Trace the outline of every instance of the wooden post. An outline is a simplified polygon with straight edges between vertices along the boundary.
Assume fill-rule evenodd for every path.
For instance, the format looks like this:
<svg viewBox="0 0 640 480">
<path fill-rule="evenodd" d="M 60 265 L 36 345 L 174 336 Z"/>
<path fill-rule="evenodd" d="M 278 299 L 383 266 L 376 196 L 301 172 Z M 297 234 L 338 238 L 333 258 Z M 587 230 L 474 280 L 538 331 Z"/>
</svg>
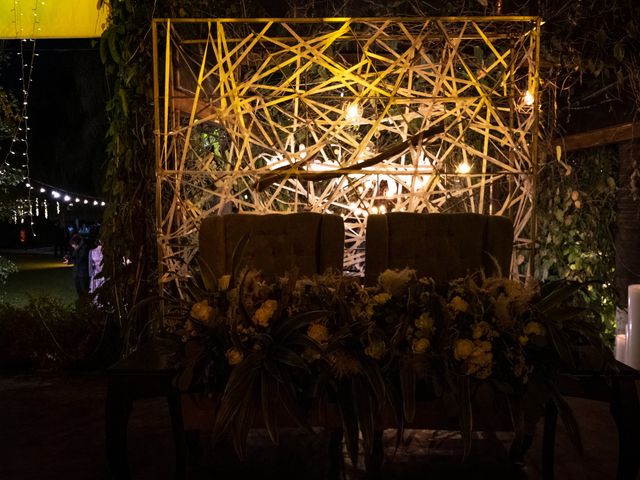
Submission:
<svg viewBox="0 0 640 480">
<path fill-rule="evenodd" d="M 617 226 L 615 238 L 616 260 L 615 286 L 618 293 L 618 307 L 625 310 L 627 306 L 627 289 L 629 284 L 640 283 L 640 177 L 640 138 L 619 144 L 619 156 L 620 166 L 616 199 L 617 213 Z"/>
</svg>

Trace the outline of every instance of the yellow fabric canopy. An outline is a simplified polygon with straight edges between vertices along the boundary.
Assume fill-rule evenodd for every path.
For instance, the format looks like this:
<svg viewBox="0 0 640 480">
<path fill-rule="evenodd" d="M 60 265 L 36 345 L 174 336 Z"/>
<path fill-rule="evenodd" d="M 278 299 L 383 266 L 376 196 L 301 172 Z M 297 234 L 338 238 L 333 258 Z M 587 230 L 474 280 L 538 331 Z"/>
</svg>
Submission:
<svg viewBox="0 0 640 480">
<path fill-rule="evenodd" d="M 98 0 L 0 0 L 0 39 L 11 39 L 64 38 L 86 38 L 99 37 L 106 28 L 108 12 L 108 8 L 105 1 L 101 9 L 97 8 Z"/>
</svg>

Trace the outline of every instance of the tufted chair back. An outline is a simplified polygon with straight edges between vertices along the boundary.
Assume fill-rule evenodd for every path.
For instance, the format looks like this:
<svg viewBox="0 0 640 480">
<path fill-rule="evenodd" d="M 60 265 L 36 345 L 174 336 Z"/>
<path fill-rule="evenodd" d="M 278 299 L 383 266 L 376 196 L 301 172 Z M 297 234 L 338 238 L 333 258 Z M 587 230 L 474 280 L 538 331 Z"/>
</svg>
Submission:
<svg viewBox="0 0 640 480">
<path fill-rule="evenodd" d="M 280 275 L 296 266 L 299 274 L 307 276 L 321 273 L 330 268 L 341 272 L 343 265 L 344 233 L 343 221 L 341 216 L 307 212 L 286 214 L 238 214 L 214 215 L 206 218 L 202 221 L 199 233 L 200 254 L 217 277 L 231 273 L 233 251 L 245 234 L 249 234 L 249 239 L 243 253 L 240 266 L 247 266 L 261 270 L 265 277 L 270 278 Z"/>
<path fill-rule="evenodd" d="M 382 215 L 370 215 L 367 220 L 366 245 L 365 285 L 374 285 L 378 275 L 386 269 L 401 269 L 407 267 L 415 269 L 419 276 L 433 277 L 437 282 L 448 281 L 482 269 L 489 275 L 497 275 L 494 260 L 498 263 L 502 275 L 509 275 L 513 241 L 513 227 L 511 221 L 505 217 L 469 213 L 447 214 L 427 214 L 400 212 L 394 212 Z"/>
</svg>

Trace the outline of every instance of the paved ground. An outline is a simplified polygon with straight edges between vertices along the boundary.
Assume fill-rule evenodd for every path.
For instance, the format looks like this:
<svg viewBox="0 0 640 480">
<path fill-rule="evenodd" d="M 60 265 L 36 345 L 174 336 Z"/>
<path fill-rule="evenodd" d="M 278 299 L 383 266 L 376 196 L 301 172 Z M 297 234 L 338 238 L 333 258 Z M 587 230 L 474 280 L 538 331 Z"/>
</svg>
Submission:
<svg viewBox="0 0 640 480">
<path fill-rule="evenodd" d="M 106 390 L 106 376 L 102 373 L 45 374 L 0 374 L 0 480 L 100 480 L 109 478 L 104 449 L 104 401 Z M 496 438 L 476 439 L 471 459 L 464 464 L 459 463 L 460 443 L 456 435 L 446 432 L 408 431 L 404 445 L 394 454 L 390 431 L 387 437 L 387 461 L 384 468 L 384 478 L 389 479 L 541 479 L 539 466 L 541 439 L 538 433 L 528 456 L 526 467 L 520 472 L 513 472 L 505 468 L 503 443 L 509 440 L 509 434 L 501 434 Z M 239 463 L 228 449 L 219 449 L 212 455 L 206 437 L 201 437 L 207 451 L 203 465 L 189 468 L 189 479 L 323 479 L 326 472 L 326 435 L 320 434 L 312 438 L 299 432 L 290 432 L 283 438 L 281 448 L 272 448 L 263 432 L 253 432 L 250 442 L 249 463 Z M 582 428 L 586 452 L 582 458 L 576 454 L 560 427 L 558 437 L 556 478 L 560 480 L 606 480 L 615 478 L 617 442 L 615 427 L 608 413 L 608 405 L 597 402 L 574 399 L 570 402 Z M 131 419 L 129 434 L 130 460 L 133 480 L 169 480 L 173 474 L 173 449 L 170 440 L 168 412 L 164 401 L 159 399 L 137 403 Z M 347 479 L 362 479 L 362 471 L 351 467 L 347 471 Z"/>
</svg>

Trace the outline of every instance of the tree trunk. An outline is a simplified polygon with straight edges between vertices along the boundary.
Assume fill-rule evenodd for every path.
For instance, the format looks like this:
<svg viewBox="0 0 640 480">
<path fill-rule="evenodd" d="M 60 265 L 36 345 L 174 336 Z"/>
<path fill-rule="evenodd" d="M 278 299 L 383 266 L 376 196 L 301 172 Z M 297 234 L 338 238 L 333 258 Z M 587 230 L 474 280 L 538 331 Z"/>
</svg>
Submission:
<svg viewBox="0 0 640 480">
<path fill-rule="evenodd" d="M 616 265 L 615 284 L 618 295 L 618 307 L 625 310 L 627 306 L 627 291 L 630 284 L 640 283 L 640 190 L 640 183 L 635 175 L 640 168 L 640 138 L 619 144 L 619 160 L 620 164 L 617 195 L 616 202 L 617 212 L 615 245 L 616 253 Z"/>
</svg>

